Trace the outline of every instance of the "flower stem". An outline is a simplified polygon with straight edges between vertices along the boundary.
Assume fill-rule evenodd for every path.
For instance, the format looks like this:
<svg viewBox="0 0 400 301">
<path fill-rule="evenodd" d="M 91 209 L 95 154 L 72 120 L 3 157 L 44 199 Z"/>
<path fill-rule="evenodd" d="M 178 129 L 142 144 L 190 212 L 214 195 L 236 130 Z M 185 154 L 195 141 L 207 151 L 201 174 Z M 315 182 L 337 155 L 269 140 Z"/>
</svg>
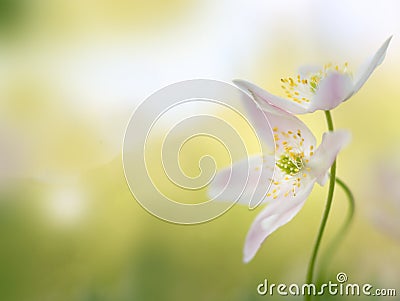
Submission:
<svg viewBox="0 0 400 301">
<path fill-rule="evenodd" d="M 347 232 L 352 222 L 354 216 L 355 208 L 355 204 L 354 197 L 351 191 L 347 185 L 340 179 L 336 177 L 336 183 L 342 188 L 346 195 L 348 199 L 348 210 L 346 218 L 344 223 L 336 235 L 327 248 L 327 252 L 323 256 L 321 267 L 319 274 L 320 277 L 323 278 L 325 277 L 325 273 L 328 265 L 329 260 L 330 260 Z"/>
<path fill-rule="evenodd" d="M 330 111 L 324 111 L 325 113 L 326 118 L 327 122 L 328 129 L 329 131 L 333 131 L 334 129 L 332 117 Z"/>
<path fill-rule="evenodd" d="M 313 277 L 315 265 L 320 246 L 329 215 L 332 203 L 336 179 L 336 159 L 332 165 L 330 171 L 330 178 L 328 194 L 324 212 L 313 251 L 309 264 L 306 279 L 306 283 L 309 284 L 313 282 Z M 334 129 L 332 118 L 330 111 L 325 111 L 325 114 L 329 131 L 333 131 Z M 305 301 L 311 300 L 311 294 L 305 294 Z"/>
</svg>

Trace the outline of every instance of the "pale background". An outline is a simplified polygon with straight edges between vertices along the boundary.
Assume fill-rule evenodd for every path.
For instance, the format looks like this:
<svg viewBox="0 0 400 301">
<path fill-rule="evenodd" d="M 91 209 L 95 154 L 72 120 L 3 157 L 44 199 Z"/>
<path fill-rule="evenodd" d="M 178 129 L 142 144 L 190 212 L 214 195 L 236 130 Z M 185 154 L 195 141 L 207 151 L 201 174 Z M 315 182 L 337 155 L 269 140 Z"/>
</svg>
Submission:
<svg viewBox="0 0 400 301">
<path fill-rule="evenodd" d="M 337 272 L 346 272 L 352 283 L 371 283 L 376 287 L 400 289 L 400 200 L 390 193 L 390 186 L 382 193 L 380 163 L 399 160 L 400 140 L 400 93 L 398 81 L 400 77 L 400 4 L 396 1 L 262 1 L 104 0 L 0 0 L 0 299 L 10 301 L 41 300 L 111 301 L 128 300 L 260 300 L 268 297 L 257 297 L 255 287 L 266 278 L 273 282 L 302 283 L 324 205 L 326 187 L 314 189 L 305 207 L 294 220 L 271 236 L 252 262 L 246 265 L 242 263 L 242 249 L 245 236 L 256 213 L 244 207 L 236 207 L 215 221 L 199 225 L 183 226 L 163 222 L 144 211 L 131 196 L 123 174 L 121 152 L 124 132 L 130 116 L 137 105 L 157 89 L 180 80 L 206 78 L 228 81 L 239 77 L 254 82 L 279 94 L 279 77 L 293 75 L 300 64 L 348 63 L 355 69 L 379 47 L 388 36 L 393 35 L 386 59 L 358 94 L 334 111 L 335 125 L 352 131 L 353 141 L 340 155 L 337 172 L 351 187 L 356 197 L 357 211 L 354 225 L 331 263 L 329 276 L 334 280 Z M 325 239 L 329 239 L 342 221 L 347 208 L 345 196 L 338 188 Z M 303 117 L 319 139 L 326 128 L 322 112 Z M 193 172 L 201 153 L 213 149 L 212 145 L 182 153 L 183 160 Z M 193 194 L 193 200 L 203 200 L 206 196 L 204 189 Z M 228 160 L 221 154 L 218 158 L 219 167 L 226 165 Z"/>
</svg>

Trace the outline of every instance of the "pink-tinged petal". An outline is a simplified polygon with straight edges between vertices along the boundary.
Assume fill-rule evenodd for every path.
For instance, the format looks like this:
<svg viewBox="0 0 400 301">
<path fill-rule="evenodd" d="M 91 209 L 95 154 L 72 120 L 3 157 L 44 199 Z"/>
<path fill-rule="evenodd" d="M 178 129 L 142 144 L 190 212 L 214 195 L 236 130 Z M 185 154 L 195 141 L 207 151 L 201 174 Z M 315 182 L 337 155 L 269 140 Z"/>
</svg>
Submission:
<svg viewBox="0 0 400 301">
<path fill-rule="evenodd" d="M 328 171 L 326 172 L 322 175 L 317 178 L 317 183 L 321 185 L 321 186 L 325 185 L 329 178 L 329 173 Z"/>
<path fill-rule="evenodd" d="M 247 158 L 219 171 L 209 185 L 208 195 L 211 200 L 230 202 L 234 203 L 236 202 L 245 205 L 254 204 L 256 206 L 267 199 L 265 198 L 272 179 L 274 167 L 274 157 L 257 155 Z"/>
<path fill-rule="evenodd" d="M 310 161 L 308 165 L 311 169 L 310 173 L 315 177 L 320 185 L 324 185 L 327 179 L 327 174 L 329 169 L 335 160 L 340 150 L 350 142 L 351 136 L 349 132 L 344 130 L 339 130 L 337 131 L 324 133 L 321 144 L 320 145 L 313 156 L 311 156 Z"/>
<path fill-rule="evenodd" d="M 382 63 L 386 55 L 387 50 L 390 42 L 392 38 L 392 36 L 390 36 L 382 45 L 375 54 L 374 56 L 367 61 L 358 73 L 354 81 L 354 85 L 352 93 L 346 98 L 348 98 L 353 94 L 357 92 L 364 84 L 371 75 L 376 68 Z"/>
<path fill-rule="evenodd" d="M 307 126 L 299 119 L 293 115 L 277 107 L 266 102 L 261 103 L 257 103 L 264 112 L 261 116 L 257 105 L 249 102 L 246 97 L 244 100 L 245 107 L 255 128 L 260 132 L 264 131 L 262 138 L 270 146 L 272 140 L 270 136 L 272 130 L 276 153 L 279 158 L 279 153 L 283 151 L 284 145 L 291 146 L 296 149 L 300 149 L 309 150 L 310 146 L 315 147 L 316 141 L 314 136 Z M 270 125 L 269 129 L 260 129 L 261 124 L 265 124 L 265 117 Z"/>
<path fill-rule="evenodd" d="M 330 110 L 336 107 L 348 97 L 348 95 L 352 93 L 353 86 L 353 82 L 351 78 L 348 74 L 344 74 L 334 71 L 332 71 L 324 78 L 319 82 L 317 90 L 314 96 L 310 105 L 310 112 L 313 112 L 317 110 Z"/>
<path fill-rule="evenodd" d="M 258 137 L 269 147 L 271 152 L 275 149 L 274 141 L 272 131 L 272 127 L 271 127 L 267 117 L 258 104 L 254 101 L 249 101 L 248 98 L 244 98 L 243 101 L 244 106 L 249 117 L 249 121 L 252 126 L 256 132 L 257 137 Z"/>
<path fill-rule="evenodd" d="M 233 83 L 240 88 L 250 93 L 263 110 L 268 108 L 268 104 L 272 105 L 290 113 L 295 114 L 304 114 L 308 112 L 308 104 L 304 103 L 305 104 L 300 104 L 288 99 L 283 98 L 272 94 L 253 84 L 249 82 L 242 80 L 234 80 Z"/>
<path fill-rule="evenodd" d="M 306 199 L 310 193 L 314 185 L 314 181 L 312 181 L 295 197 L 286 199 L 279 202 L 274 202 L 266 206 L 266 208 L 261 211 L 252 224 L 246 238 L 244 249 L 244 255 L 243 260 L 247 263 L 252 259 L 268 236 L 282 226 L 290 221 L 300 210 L 303 206 Z"/>
</svg>

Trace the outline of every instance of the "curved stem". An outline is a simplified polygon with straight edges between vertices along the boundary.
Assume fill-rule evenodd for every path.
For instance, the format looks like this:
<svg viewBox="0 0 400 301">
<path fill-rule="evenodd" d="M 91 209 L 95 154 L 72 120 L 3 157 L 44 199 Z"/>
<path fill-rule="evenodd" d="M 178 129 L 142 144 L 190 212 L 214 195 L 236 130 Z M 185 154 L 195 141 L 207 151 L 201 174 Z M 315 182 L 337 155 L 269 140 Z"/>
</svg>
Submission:
<svg viewBox="0 0 400 301">
<path fill-rule="evenodd" d="M 336 179 L 336 159 L 331 166 L 330 174 L 331 174 L 330 178 L 328 194 L 324 212 L 313 251 L 309 264 L 306 279 L 306 283 L 313 283 L 313 277 L 315 265 L 323 235 L 327 222 L 332 204 L 335 185 Z M 329 131 L 333 131 L 334 128 L 332 118 L 330 111 L 325 111 L 325 114 Z M 305 296 L 305 300 L 311 300 L 311 295 L 307 294 Z"/>
<path fill-rule="evenodd" d="M 321 267 L 319 274 L 321 278 L 325 278 L 325 273 L 328 265 L 328 261 L 330 260 L 337 249 L 348 230 L 352 222 L 354 216 L 355 208 L 355 202 L 354 197 L 351 191 L 347 185 L 340 179 L 336 177 L 336 183 L 342 188 L 348 199 L 348 210 L 346 218 L 344 223 L 336 235 L 327 248 L 327 252 L 323 256 Z"/>
</svg>

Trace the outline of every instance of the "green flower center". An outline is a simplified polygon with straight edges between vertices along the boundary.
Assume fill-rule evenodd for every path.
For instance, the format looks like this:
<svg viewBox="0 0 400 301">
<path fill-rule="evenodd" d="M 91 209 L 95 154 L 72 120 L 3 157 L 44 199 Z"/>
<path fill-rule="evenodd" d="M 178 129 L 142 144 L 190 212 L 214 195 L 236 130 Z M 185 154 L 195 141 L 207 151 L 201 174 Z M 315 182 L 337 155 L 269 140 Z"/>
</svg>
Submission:
<svg viewBox="0 0 400 301">
<path fill-rule="evenodd" d="M 315 74 L 311 76 L 310 75 L 310 79 L 308 83 L 309 83 L 310 89 L 312 93 L 315 93 L 318 87 L 318 85 L 320 81 L 323 77 L 323 75 L 319 74 Z"/>
<path fill-rule="evenodd" d="M 284 172 L 288 175 L 295 175 L 301 171 L 304 166 L 303 157 L 305 156 L 301 154 L 291 153 L 285 153 L 287 154 L 282 154 L 279 160 L 277 160 L 276 165 Z"/>
</svg>

